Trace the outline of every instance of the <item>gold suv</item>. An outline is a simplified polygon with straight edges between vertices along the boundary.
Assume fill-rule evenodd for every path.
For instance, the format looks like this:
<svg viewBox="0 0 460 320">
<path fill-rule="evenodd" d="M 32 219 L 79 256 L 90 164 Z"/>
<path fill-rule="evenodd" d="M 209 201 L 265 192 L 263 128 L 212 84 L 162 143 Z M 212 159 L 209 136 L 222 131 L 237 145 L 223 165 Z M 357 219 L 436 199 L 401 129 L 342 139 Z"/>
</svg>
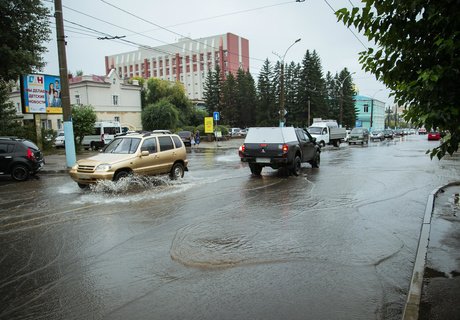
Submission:
<svg viewBox="0 0 460 320">
<path fill-rule="evenodd" d="M 84 159 L 79 160 L 72 168 L 69 173 L 72 179 L 77 182 L 79 188 L 85 188 L 99 180 L 111 180 L 116 181 L 131 174 L 144 175 L 150 175 L 169 174 L 172 179 L 182 178 L 187 170 L 188 161 L 186 158 L 186 149 L 179 135 L 161 132 L 139 132 L 124 134 L 117 136 L 97 155 Z"/>
</svg>

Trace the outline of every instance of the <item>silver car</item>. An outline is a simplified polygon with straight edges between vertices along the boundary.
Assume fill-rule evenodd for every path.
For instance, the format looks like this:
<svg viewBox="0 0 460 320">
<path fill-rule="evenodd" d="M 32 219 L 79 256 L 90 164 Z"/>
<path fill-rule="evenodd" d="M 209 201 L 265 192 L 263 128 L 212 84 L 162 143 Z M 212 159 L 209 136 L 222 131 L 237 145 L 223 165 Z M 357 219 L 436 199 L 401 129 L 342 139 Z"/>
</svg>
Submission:
<svg viewBox="0 0 460 320">
<path fill-rule="evenodd" d="M 359 143 L 362 144 L 366 143 L 366 145 L 369 141 L 369 133 L 368 129 L 359 127 L 352 129 L 352 132 L 351 130 L 348 142 L 350 145 Z"/>
</svg>

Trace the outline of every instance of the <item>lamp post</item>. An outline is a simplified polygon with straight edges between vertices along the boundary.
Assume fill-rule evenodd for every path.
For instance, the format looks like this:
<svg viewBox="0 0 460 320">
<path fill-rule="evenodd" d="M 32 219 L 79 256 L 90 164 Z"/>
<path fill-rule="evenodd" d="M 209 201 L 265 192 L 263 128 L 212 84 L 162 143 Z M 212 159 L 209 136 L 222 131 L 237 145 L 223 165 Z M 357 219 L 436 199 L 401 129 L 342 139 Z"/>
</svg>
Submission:
<svg viewBox="0 0 460 320">
<path fill-rule="evenodd" d="M 273 53 L 279 57 L 281 61 L 280 82 L 280 98 L 279 123 L 279 127 L 283 127 L 284 125 L 284 117 L 286 113 L 284 106 L 284 59 L 289 49 L 294 45 L 300 41 L 301 41 L 301 38 L 299 38 L 287 48 L 283 56 L 281 56 L 274 52 Z"/>
<path fill-rule="evenodd" d="M 346 79 L 348 78 L 352 75 L 356 73 L 357 72 L 351 72 L 353 73 L 349 73 L 340 83 L 340 87 L 339 85 L 340 91 L 340 111 L 339 120 L 339 124 L 342 128 L 343 124 L 343 86 Z"/>
</svg>

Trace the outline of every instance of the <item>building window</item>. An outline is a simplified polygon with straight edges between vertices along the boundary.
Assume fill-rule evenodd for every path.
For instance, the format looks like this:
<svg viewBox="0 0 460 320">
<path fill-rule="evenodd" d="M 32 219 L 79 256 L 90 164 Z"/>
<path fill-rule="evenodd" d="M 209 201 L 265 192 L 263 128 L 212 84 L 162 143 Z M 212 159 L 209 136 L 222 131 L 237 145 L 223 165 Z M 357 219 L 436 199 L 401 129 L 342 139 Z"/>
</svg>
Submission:
<svg viewBox="0 0 460 320">
<path fill-rule="evenodd" d="M 112 98 L 112 102 L 114 106 L 118 106 L 119 104 L 119 99 L 118 95 L 113 95 Z"/>
<path fill-rule="evenodd" d="M 60 130 L 62 129 L 62 120 L 61 119 L 57 119 L 57 129 Z"/>
<path fill-rule="evenodd" d="M 81 104 L 80 95 L 75 95 L 75 100 L 77 105 L 80 105 Z"/>
<path fill-rule="evenodd" d="M 369 110 L 368 104 L 364 104 L 363 106 L 364 108 L 364 112 L 367 113 L 369 112 L 368 108 Z"/>
<path fill-rule="evenodd" d="M 115 120 L 113 121 L 120 122 L 120 117 L 119 116 L 115 116 L 114 119 Z"/>
</svg>

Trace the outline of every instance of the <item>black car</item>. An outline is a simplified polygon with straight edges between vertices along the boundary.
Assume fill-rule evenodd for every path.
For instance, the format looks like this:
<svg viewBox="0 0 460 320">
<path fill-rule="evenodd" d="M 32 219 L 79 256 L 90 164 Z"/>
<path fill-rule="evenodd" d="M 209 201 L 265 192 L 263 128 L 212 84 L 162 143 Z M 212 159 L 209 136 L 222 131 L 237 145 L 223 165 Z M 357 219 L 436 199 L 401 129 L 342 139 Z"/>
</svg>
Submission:
<svg viewBox="0 0 460 320">
<path fill-rule="evenodd" d="M 0 175 L 11 175 L 12 178 L 17 181 L 24 181 L 28 179 L 30 175 L 34 175 L 39 171 L 40 171 L 44 164 L 44 158 L 42 152 L 34 143 L 28 140 L 14 137 L 0 137 Z"/>
<path fill-rule="evenodd" d="M 182 140 L 185 146 L 191 146 L 192 144 L 193 133 L 190 131 L 180 131 L 177 133 Z"/>
<path fill-rule="evenodd" d="M 384 135 L 385 139 L 393 139 L 394 137 L 394 135 L 393 130 L 389 129 L 385 129 L 384 131 Z"/>
</svg>

